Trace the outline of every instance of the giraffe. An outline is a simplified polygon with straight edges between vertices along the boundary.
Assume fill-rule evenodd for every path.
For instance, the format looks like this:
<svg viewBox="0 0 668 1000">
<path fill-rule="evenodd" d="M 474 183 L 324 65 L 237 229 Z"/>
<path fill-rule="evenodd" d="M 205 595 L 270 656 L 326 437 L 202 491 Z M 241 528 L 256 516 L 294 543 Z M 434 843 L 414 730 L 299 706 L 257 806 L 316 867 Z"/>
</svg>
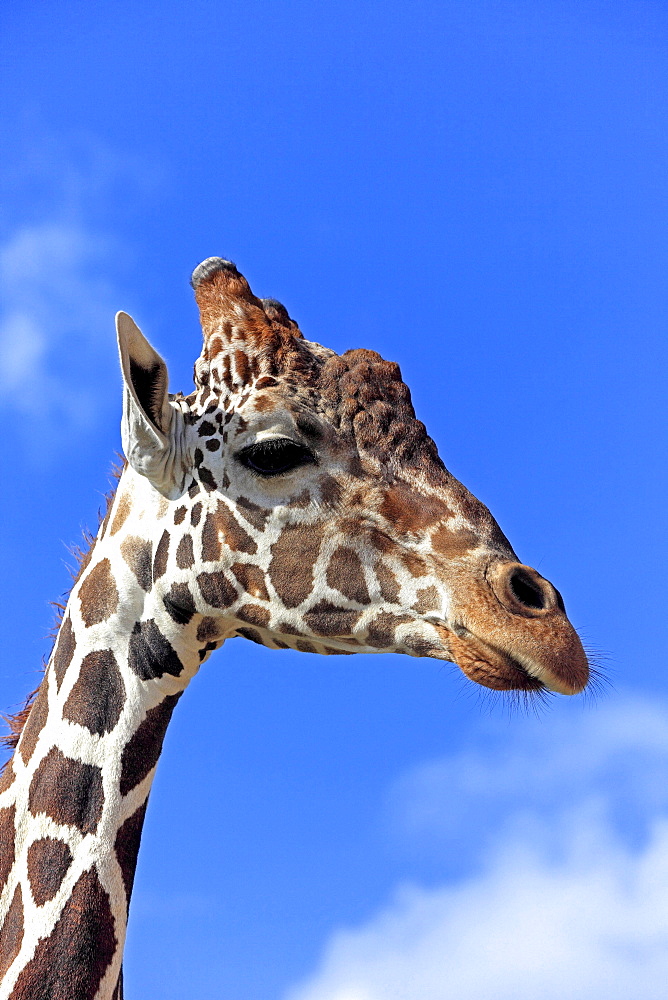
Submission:
<svg viewBox="0 0 668 1000">
<path fill-rule="evenodd" d="M 588 682 L 588 661 L 557 590 L 533 569 L 520 563 L 489 511 L 448 472 L 415 412 L 398 366 L 365 349 L 340 355 L 305 339 L 280 302 L 257 298 L 232 262 L 210 257 L 191 276 L 204 337 L 191 395 L 169 394 L 167 366 L 126 313 L 116 316 L 123 384 L 122 440 L 126 466 L 67 602 L 51 656 L 36 696 L 15 724 L 17 747 L 0 780 L 0 1000 L 121 1000 L 126 922 L 146 805 L 167 725 L 181 695 L 201 664 L 228 639 L 241 637 L 273 649 L 328 654 L 395 652 L 452 661 L 474 682 L 503 691 L 580 693 Z"/>
</svg>

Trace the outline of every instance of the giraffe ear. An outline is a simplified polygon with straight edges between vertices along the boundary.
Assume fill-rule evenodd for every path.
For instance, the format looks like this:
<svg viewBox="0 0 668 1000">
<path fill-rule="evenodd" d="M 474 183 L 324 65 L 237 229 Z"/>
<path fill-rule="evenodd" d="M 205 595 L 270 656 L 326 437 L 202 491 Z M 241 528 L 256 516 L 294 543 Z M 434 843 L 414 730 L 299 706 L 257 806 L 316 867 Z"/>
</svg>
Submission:
<svg viewBox="0 0 668 1000">
<path fill-rule="evenodd" d="M 175 499 L 183 492 L 187 469 L 184 443 L 185 424 L 181 410 L 170 402 L 168 392 L 168 371 L 164 361 L 148 342 L 130 316 L 122 311 L 116 315 L 116 324 L 120 359 L 124 383 L 123 415 L 121 429 L 123 449 L 128 462 L 136 472 L 146 477 L 159 492 L 170 499 Z"/>
</svg>

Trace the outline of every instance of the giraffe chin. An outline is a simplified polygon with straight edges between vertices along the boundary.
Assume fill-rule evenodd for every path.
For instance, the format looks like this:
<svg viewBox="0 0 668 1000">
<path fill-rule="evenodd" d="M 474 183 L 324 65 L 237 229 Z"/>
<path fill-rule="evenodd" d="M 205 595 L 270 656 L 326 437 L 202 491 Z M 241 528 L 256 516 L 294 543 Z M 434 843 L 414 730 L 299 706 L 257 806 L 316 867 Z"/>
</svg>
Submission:
<svg viewBox="0 0 668 1000">
<path fill-rule="evenodd" d="M 575 658 L 577 662 L 563 666 L 554 665 L 550 667 L 531 661 L 522 663 L 508 652 L 492 645 L 469 632 L 465 637 L 450 634 L 447 639 L 453 660 L 467 677 L 476 683 L 495 690 L 512 690 L 533 691 L 548 690 L 560 694 L 571 695 L 579 693 L 585 688 L 589 680 L 589 673 L 584 654 Z"/>
</svg>

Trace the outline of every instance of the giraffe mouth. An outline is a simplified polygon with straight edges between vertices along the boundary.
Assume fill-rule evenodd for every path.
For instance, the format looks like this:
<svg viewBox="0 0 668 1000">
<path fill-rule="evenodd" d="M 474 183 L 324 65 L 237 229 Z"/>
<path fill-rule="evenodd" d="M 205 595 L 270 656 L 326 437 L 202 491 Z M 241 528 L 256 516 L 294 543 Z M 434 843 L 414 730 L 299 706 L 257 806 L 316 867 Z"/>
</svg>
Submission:
<svg viewBox="0 0 668 1000">
<path fill-rule="evenodd" d="M 541 674 L 545 673 L 529 667 L 507 651 L 468 632 L 465 636 L 455 635 L 450 638 L 450 645 L 455 661 L 465 675 L 477 683 L 496 690 L 514 690 L 537 691 L 552 687 Z"/>
<path fill-rule="evenodd" d="M 469 679 L 483 686 L 496 690 L 510 690 L 539 691 L 551 686 L 541 677 L 531 671 L 522 663 L 508 652 L 490 644 L 466 630 L 457 630 L 463 634 L 457 634 L 448 630 L 447 643 L 452 659 Z"/>
<path fill-rule="evenodd" d="M 584 670 L 577 655 L 572 663 L 570 656 L 563 663 L 559 657 L 556 661 L 546 663 L 492 644 L 467 630 L 461 630 L 463 634 L 449 633 L 448 643 L 453 659 L 465 675 L 478 684 L 497 690 L 548 691 L 569 695 L 581 692 L 589 681 L 589 675 L 584 655 Z"/>
</svg>

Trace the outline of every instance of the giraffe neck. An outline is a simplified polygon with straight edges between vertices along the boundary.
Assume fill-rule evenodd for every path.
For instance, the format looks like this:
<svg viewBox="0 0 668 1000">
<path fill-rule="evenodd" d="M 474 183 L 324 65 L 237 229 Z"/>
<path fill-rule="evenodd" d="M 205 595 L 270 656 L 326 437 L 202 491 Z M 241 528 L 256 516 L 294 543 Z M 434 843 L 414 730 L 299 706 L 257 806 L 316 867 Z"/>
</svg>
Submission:
<svg viewBox="0 0 668 1000">
<path fill-rule="evenodd" d="M 176 702 L 212 646 L 197 640 L 196 623 L 175 622 L 159 586 L 161 563 L 168 557 L 158 549 L 166 507 L 157 494 L 140 504 L 142 525 L 134 524 L 131 499 L 134 490 L 145 488 L 131 472 L 124 473 L 114 504 L 68 601 L 54 649 L 16 751 L 0 783 L 0 922 L 0 1000 L 36 998 L 71 1000 L 114 1000 L 122 994 L 119 980 L 128 909 L 146 804 L 165 733 Z M 152 521 L 157 540 L 151 543 L 137 530 Z"/>
</svg>

